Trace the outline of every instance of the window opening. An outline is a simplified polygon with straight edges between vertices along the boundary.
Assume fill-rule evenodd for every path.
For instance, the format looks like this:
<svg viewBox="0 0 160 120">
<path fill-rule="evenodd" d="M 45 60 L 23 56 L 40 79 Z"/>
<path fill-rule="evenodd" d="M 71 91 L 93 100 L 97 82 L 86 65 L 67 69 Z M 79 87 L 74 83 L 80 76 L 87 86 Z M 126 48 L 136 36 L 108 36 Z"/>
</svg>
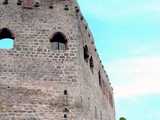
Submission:
<svg viewBox="0 0 160 120">
<path fill-rule="evenodd" d="M 67 40 L 65 36 L 63 36 L 65 35 L 60 32 L 57 32 L 57 34 L 56 32 L 50 40 L 52 47 L 53 50 L 66 50 L 67 48 Z"/>
<path fill-rule="evenodd" d="M 1 29 L 0 30 L 0 48 L 3 49 L 9 49 L 13 48 L 14 44 L 14 36 L 12 32 L 10 32 L 12 31 L 7 28 L 3 28 Z"/>
<path fill-rule="evenodd" d="M 88 46 L 86 44 L 83 48 L 84 52 L 84 58 L 87 63 L 89 58 L 89 53 Z"/>
<path fill-rule="evenodd" d="M 99 70 L 98 74 L 99 80 L 99 84 L 102 89 L 102 83 L 101 72 Z"/>
<path fill-rule="evenodd" d="M 8 3 L 8 0 L 4 0 L 3 3 L 5 5 L 9 4 Z"/>
<path fill-rule="evenodd" d="M 22 0 L 17 0 L 17 5 L 22 5 Z"/>
<path fill-rule="evenodd" d="M 92 56 L 91 55 L 90 62 L 90 68 L 93 73 L 94 64 Z"/>
</svg>

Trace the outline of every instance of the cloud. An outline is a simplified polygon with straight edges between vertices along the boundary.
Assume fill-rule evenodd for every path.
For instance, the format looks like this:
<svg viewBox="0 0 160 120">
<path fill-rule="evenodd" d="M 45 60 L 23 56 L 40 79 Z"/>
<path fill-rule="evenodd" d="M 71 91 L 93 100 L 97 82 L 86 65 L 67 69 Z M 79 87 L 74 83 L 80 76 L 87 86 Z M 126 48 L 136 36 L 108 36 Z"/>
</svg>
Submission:
<svg viewBox="0 0 160 120">
<path fill-rule="evenodd" d="M 107 66 L 107 69 L 111 80 L 113 84 L 115 95 L 116 97 L 125 98 L 138 96 L 151 95 L 160 95 L 160 57 L 136 57 L 138 58 L 123 59 L 115 61 L 114 61 Z"/>
</svg>

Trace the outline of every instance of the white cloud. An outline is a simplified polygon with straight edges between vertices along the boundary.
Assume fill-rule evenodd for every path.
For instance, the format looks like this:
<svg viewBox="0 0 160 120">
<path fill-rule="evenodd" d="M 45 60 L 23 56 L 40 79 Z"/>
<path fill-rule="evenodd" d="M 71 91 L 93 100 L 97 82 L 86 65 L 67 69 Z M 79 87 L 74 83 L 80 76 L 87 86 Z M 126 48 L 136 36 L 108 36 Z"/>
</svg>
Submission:
<svg viewBox="0 0 160 120">
<path fill-rule="evenodd" d="M 141 57 L 139 58 L 135 58 L 125 59 L 114 61 L 107 66 L 108 72 L 110 74 L 110 78 L 113 84 L 112 84 L 114 88 L 114 92 L 116 97 L 122 97 L 122 98 L 139 96 L 148 95 L 152 95 L 156 94 L 160 95 L 160 57 Z"/>
</svg>

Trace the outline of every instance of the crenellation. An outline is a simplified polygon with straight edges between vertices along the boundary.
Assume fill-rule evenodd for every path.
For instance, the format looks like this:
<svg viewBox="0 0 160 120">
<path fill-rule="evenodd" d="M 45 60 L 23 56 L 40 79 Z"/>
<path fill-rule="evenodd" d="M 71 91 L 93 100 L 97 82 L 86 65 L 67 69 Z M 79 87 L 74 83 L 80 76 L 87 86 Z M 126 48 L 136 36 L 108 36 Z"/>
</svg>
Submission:
<svg viewBox="0 0 160 120">
<path fill-rule="evenodd" d="M 78 14 L 80 21 L 81 19 L 80 23 L 81 29 L 85 28 L 85 30 L 83 34 L 88 33 L 88 35 L 89 39 L 87 38 L 89 40 L 91 40 L 91 44 L 92 44 L 94 45 L 89 48 L 93 48 L 96 53 L 99 60 L 100 60 L 100 58 L 97 51 L 96 52 L 96 48 L 94 44 L 94 39 L 92 34 L 89 29 L 86 21 L 83 17 L 82 13 L 78 11 L 79 15 Z M 79 7 L 76 6 L 75 8 L 79 10 Z M 102 69 L 104 69 L 103 66 L 102 64 Z M 82 18 L 83 18 L 83 19 L 82 20 Z M 82 24 L 81 25 L 81 23 L 82 23 Z M 86 30 L 87 30 L 87 31 L 86 32 Z M 93 50 L 92 49 L 92 51 L 93 51 Z M 94 54 L 94 53 L 93 52 L 93 54 Z"/>
</svg>

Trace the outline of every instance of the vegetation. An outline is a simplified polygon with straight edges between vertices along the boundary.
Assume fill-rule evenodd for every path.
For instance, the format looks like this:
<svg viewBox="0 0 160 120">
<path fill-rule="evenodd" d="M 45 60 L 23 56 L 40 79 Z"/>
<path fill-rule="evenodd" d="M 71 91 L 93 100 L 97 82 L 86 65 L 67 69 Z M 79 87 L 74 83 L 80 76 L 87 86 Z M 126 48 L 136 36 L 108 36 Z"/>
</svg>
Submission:
<svg viewBox="0 0 160 120">
<path fill-rule="evenodd" d="M 118 120 L 128 120 L 126 118 L 122 117 Z"/>
</svg>

